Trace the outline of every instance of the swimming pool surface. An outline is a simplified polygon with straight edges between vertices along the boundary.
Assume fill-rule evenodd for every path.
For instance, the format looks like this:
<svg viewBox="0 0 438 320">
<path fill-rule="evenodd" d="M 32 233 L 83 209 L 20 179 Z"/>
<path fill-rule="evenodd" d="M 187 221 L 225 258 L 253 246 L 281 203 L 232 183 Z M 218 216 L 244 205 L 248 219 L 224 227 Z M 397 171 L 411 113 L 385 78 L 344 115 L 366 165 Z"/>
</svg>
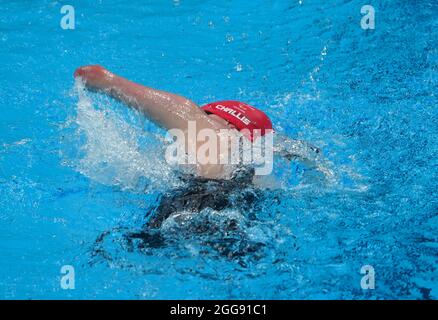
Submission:
<svg viewBox="0 0 438 320">
<path fill-rule="evenodd" d="M 203 1 L 199 0 L 109 1 L 71 1 L 76 15 L 74 31 L 60 28 L 62 1 L 1 1 L 0 7 L 0 298 L 7 299 L 434 299 L 438 298 L 438 159 L 438 2 L 434 0 L 414 1 L 305 0 Z M 179 231 L 168 226 L 173 245 L 145 251 L 131 250 L 123 245 L 123 231 L 139 228 L 160 194 L 176 183 L 173 173 L 164 163 L 159 137 L 162 131 L 119 103 L 93 93 L 78 94 L 72 75 L 77 66 L 97 63 L 133 81 L 184 95 L 200 104 L 223 99 L 241 100 L 259 107 L 270 116 L 277 131 L 309 141 L 322 149 L 334 176 L 328 183 L 314 178 L 298 165 L 278 165 L 275 174 L 282 187 L 266 191 L 267 198 L 261 203 L 257 221 L 246 224 L 245 235 L 264 244 L 260 252 L 229 259 L 204 245 L 198 236 L 178 238 Z M 361 29 L 361 6 L 368 4 L 376 7 L 376 25 L 374 31 Z M 65 290 L 60 286 L 61 266 L 70 264 L 75 270 L 75 290 Z M 375 289 L 362 289 L 360 269 L 370 264 L 375 270 Z M 218 217 L 236 215 L 233 211 L 214 213 Z M 110 232 L 104 241 L 96 242 L 100 234 Z"/>
</svg>

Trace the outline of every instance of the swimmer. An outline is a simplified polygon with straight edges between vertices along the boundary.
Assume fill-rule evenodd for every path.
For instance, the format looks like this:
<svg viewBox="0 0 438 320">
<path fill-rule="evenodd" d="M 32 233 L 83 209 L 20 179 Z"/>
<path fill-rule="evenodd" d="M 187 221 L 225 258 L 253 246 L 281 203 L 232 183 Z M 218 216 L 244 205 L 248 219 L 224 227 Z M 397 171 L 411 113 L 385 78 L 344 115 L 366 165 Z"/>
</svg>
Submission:
<svg viewBox="0 0 438 320">
<path fill-rule="evenodd" d="M 167 130 L 178 129 L 185 133 L 187 142 L 186 151 L 191 146 L 198 151 L 202 144 L 188 135 L 189 128 L 188 121 L 195 121 L 197 133 L 203 129 L 211 129 L 219 135 L 221 130 L 226 129 L 238 135 L 240 130 L 252 143 L 256 129 L 263 136 L 272 129 L 272 122 L 265 113 L 245 103 L 234 101 L 222 101 L 208 104 L 201 107 L 187 98 L 171 93 L 154 89 L 141 85 L 119 76 L 98 65 L 79 67 L 74 73 L 74 78 L 80 78 L 88 89 L 106 94 L 143 113 L 146 117 Z M 176 211 L 181 210 L 199 211 L 207 207 L 217 210 L 233 207 L 236 203 L 229 200 L 230 193 L 243 191 L 247 185 L 251 185 L 255 171 L 251 168 L 239 166 L 231 171 L 217 161 L 216 164 L 197 164 L 195 173 L 189 180 L 186 187 L 182 189 L 172 190 L 163 196 L 160 203 L 150 218 L 146 228 L 159 228 L 164 220 Z M 290 160 L 300 160 L 311 166 L 317 163 L 320 152 L 318 148 L 309 145 L 302 141 L 286 138 L 282 136 L 273 150 L 279 155 Z M 236 202 L 247 203 L 251 197 L 245 196 L 244 200 Z M 218 152 L 218 158 L 224 156 Z"/>
<path fill-rule="evenodd" d="M 198 133 L 204 129 L 213 129 L 219 136 L 221 130 L 226 129 L 232 132 L 244 131 L 249 133 L 248 139 L 253 140 L 253 131 L 258 130 L 261 136 L 272 130 L 272 123 L 265 113 L 247 104 L 236 101 L 222 101 L 208 104 L 201 107 L 187 98 L 171 93 L 146 87 L 119 76 L 98 65 L 79 67 L 74 74 L 74 78 L 81 78 L 88 89 L 104 93 L 136 109 L 158 125 L 168 130 L 179 129 L 185 133 L 187 142 L 186 149 L 193 148 L 198 151 L 204 142 L 196 139 Z M 319 149 L 309 145 L 303 141 L 295 140 L 276 134 L 277 141 L 274 151 L 279 155 L 289 160 L 298 159 L 308 164 L 315 163 Z M 203 164 L 197 163 L 196 172 L 198 176 L 211 179 L 231 179 L 234 173 L 218 161 L 213 163 Z M 194 121 L 196 125 L 195 141 L 187 134 L 189 130 L 188 125 L 189 121 Z M 218 159 L 223 157 L 223 150 L 218 148 Z"/>
<path fill-rule="evenodd" d="M 243 129 L 251 130 L 256 129 L 261 129 L 261 134 L 265 134 L 265 130 L 272 129 L 271 121 L 263 112 L 243 103 L 232 101 L 209 104 L 201 108 L 192 101 L 184 97 L 171 93 L 153 89 L 133 82 L 114 74 L 99 65 L 79 67 L 73 75 L 81 78 L 87 88 L 107 94 L 112 97 L 141 112 L 148 118 L 160 126 L 168 130 L 178 129 L 185 133 L 186 149 L 194 148 L 197 152 L 204 142 L 200 142 L 196 138 L 201 130 L 210 129 L 217 133 L 219 138 L 220 131 L 226 129 L 232 132 Z M 217 161 L 205 164 L 197 163 L 196 167 L 197 175 L 206 178 L 216 179 L 220 178 L 231 179 L 232 172 L 226 171 L 227 167 L 219 162 L 219 158 L 224 156 L 218 146 Z M 188 134 L 189 130 L 189 120 L 196 123 L 196 133 L 192 136 Z"/>
</svg>

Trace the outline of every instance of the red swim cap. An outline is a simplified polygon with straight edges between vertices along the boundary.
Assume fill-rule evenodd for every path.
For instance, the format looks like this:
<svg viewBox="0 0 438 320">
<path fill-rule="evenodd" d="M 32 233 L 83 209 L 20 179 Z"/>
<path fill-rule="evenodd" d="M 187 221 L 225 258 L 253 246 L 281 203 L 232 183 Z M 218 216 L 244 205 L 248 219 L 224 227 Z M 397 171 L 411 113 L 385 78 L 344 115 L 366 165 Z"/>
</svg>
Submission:
<svg viewBox="0 0 438 320">
<path fill-rule="evenodd" d="M 249 105 L 238 101 L 218 101 L 203 106 L 200 108 L 209 113 L 214 114 L 224 119 L 235 126 L 239 130 L 248 129 L 250 136 L 247 137 L 253 142 L 253 131 L 257 129 L 260 130 L 261 136 L 265 135 L 267 129 L 272 129 L 272 123 L 265 113 Z"/>
</svg>

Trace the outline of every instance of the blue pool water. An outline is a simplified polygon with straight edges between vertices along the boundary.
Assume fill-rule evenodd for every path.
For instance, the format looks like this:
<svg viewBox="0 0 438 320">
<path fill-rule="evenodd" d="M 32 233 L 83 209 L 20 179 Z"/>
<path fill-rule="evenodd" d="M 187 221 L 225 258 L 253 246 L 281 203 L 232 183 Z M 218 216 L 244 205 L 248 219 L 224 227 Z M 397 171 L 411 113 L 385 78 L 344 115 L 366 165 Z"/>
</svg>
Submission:
<svg viewBox="0 0 438 320">
<path fill-rule="evenodd" d="M 243 298 L 278 299 L 436 299 L 438 295 L 438 182 L 438 36 L 438 2 L 434 0 L 415 1 L 309 0 L 200 1 L 192 0 L 71 1 L 76 13 L 75 30 L 63 30 L 60 26 L 62 1 L 24 1 L 1 1 L 0 7 L 0 299 L 82 298 L 159 299 Z M 243 100 L 264 110 L 271 118 L 277 131 L 311 142 L 322 149 L 333 177 L 328 183 L 310 177 L 299 165 L 278 164 L 275 174 L 282 187 L 265 191 L 267 197 L 261 202 L 257 220 L 245 223 L 244 235 L 265 244 L 257 255 L 249 253 L 236 259 L 220 255 L 197 236 L 179 237 L 180 232 L 169 227 L 168 236 L 175 241 L 167 247 L 148 250 L 129 250 L 123 246 L 123 230 L 134 230 L 143 224 L 146 212 L 156 203 L 158 195 L 176 183 L 172 172 L 163 162 L 159 137 L 162 131 L 122 105 L 96 94 L 78 94 L 71 75 L 77 66 L 96 63 L 137 82 L 184 95 L 201 104 L 220 99 Z M 360 7 L 369 3 L 376 8 L 376 30 L 362 30 Z M 75 290 L 65 290 L 60 286 L 61 266 L 70 264 L 75 270 Z M 361 289 L 361 267 L 365 265 L 374 266 L 375 290 Z M 97 237 L 110 230 L 104 242 L 96 243 Z M 238 213 L 229 211 L 214 213 L 219 217 Z"/>
</svg>

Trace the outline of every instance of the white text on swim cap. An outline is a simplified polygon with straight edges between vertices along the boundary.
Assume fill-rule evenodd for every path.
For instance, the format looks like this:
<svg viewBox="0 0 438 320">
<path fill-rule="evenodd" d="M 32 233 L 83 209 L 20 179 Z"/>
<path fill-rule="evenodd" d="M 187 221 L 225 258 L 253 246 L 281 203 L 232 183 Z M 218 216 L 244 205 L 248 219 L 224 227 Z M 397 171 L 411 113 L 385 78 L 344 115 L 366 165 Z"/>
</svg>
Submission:
<svg viewBox="0 0 438 320">
<path fill-rule="evenodd" d="M 248 125 L 252 122 L 250 120 L 239 112 L 236 115 L 236 110 L 232 109 L 233 108 L 226 107 L 222 105 L 216 105 L 216 108 L 229 114 L 233 116 L 242 122 L 246 125 Z"/>
</svg>

